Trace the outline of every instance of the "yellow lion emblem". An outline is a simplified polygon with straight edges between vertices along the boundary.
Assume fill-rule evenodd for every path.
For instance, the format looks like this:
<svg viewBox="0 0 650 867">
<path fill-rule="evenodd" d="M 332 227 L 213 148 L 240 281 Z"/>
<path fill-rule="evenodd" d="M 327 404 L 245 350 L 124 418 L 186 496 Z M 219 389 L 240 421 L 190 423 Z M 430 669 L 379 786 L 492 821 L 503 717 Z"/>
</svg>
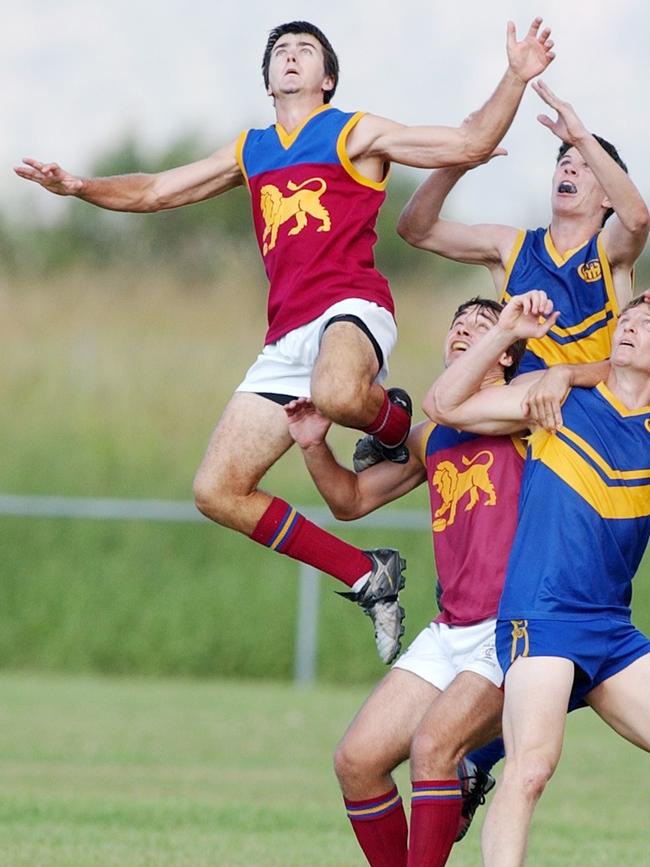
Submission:
<svg viewBox="0 0 650 867">
<path fill-rule="evenodd" d="M 331 227 L 331 221 L 329 213 L 319 200 L 328 187 L 323 178 L 313 177 L 297 185 L 290 180 L 286 186 L 294 194 L 286 197 L 276 186 L 269 184 L 262 187 L 260 193 L 260 206 L 265 224 L 262 240 L 264 256 L 275 247 L 280 226 L 295 216 L 296 224 L 289 230 L 288 235 L 295 235 L 302 231 L 307 224 L 307 217 L 311 216 L 322 222 L 317 232 L 329 232 Z M 319 183 L 319 189 L 304 189 L 310 183 Z"/>
<path fill-rule="evenodd" d="M 460 472 L 451 461 L 441 461 L 435 471 L 432 482 L 442 500 L 442 504 L 435 513 L 432 527 L 434 532 L 442 532 L 455 521 L 457 508 L 462 498 L 468 493 L 469 499 L 465 506 L 465 511 L 471 510 L 479 501 L 479 491 L 486 495 L 482 505 L 492 506 L 497 502 L 496 493 L 488 472 L 494 461 L 493 452 L 485 450 L 480 452 L 471 459 L 463 456 L 461 461 L 468 469 Z M 488 458 L 483 462 L 476 462 L 483 457 Z"/>
</svg>

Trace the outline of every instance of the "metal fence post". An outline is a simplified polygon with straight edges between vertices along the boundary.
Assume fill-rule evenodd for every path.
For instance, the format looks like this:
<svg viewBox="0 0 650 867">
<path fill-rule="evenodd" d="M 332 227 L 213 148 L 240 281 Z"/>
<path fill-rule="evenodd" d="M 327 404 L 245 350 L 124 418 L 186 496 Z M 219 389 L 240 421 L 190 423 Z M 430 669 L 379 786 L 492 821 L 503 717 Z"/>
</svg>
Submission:
<svg viewBox="0 0 650 867">
<path fill-rule="evenodd" d="M 318 619 L 320 580 L 320 573 L 313 567 L 307 564 L 300 564 L 295 647 L 294 652 L 294 683 L 301 687 L 311 687 L 315 682 L 318 635 Z"/>
</svg>

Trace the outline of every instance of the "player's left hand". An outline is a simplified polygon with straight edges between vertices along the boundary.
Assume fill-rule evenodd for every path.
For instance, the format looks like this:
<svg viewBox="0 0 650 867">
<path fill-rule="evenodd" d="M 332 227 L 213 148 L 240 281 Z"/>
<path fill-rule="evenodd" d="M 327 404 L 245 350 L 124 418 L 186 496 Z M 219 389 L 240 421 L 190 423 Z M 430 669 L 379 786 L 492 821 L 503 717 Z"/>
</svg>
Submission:
<svg viewBox="0 0 650 867">
<path fill-rule="evenodd" d="M 323 443 L 331 422 L 320 413 L 309 398 L 301 397 L 286 404 L 284 408 L 288 419 L 289 432 L 296 443 L 303 449 L 309 448 Z"/>
<path fill-rule="evenodd" d="M 553 311 L 553 303 L 543 290 L 533 290 L 526 293 L 512 297 L 500 315 L 498 323 L 499 328 L 510 332 L 513 341 L 519 339 L 542 338 L 555 323 L 559 316 L 559 311 Z"/>
<path fill-rule="evenodd" d="M 545 114 L 538 115 L 537 120 L 549 129 L 562 141 L 574 145 L 588 133 L 584 125 L 570 104 L 558 98 L 543 81 L 539 80 L 533 83 L 532 87 L 544 102 L 557 112 L 557 119 L 553 120 Z"/>
<path fill-rule="evenodd" d="M 517 41 L 515 24 L 510 20 L 507 25 L 507 53 L 509 66 L 513 73 L 526 82 L 540 74 L 549 66 L 555 56 L 552 50 L 554 43 L 551 37 L 551 30 L 547 27 L 540 31 L 542 21 L 542 17 L 536 17 L 533 21 L 526 36 L 521 41 Z"/>
<path fill-rule="evenodd" d="M 563 425 L 561 407 L 571 387 L 570 373 L 566 365 L 556 365 L 548 369 L 529 389 L 522 401 L 522 412 L 537 426 L 553 432 L 559 429 Z"/>
</svg>

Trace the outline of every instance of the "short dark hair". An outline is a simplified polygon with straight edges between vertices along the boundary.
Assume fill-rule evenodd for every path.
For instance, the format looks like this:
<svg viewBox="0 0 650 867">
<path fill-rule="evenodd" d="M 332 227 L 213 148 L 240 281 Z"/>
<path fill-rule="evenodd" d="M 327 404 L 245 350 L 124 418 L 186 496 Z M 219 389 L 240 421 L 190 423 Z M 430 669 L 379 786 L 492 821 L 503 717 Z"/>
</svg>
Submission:
<svg viewBox="0 0 650 867">
<path fill-rule="evenodd" d="M 488 311 L 492 314 L 491 318 L 496 322 L 505 306 L 503 303 L 487 298 L 476 296 L 462 303 L 458 308 L 453 315 L 451 325 L 467 310 L 473 307 L 477 307 L 483 311 Z M 511 365 L 504 368 L 504 378 L 507 383 L 511 381 L 516 375 L 520 363 L 526 350 L 526 339 L 518 339 L 508 348 L 507 353 L 510 357 L 512 361 Z"/>
<path fill-rule="evenodd" d="M 628 174 L 628 167 L 619 154 L 615 146 L 603 138 L 597 135 L 592 133 L 593 137 L 613 160 Z M 556 165 L 560 160 L 574 145 L 563 141 L 559 149 L 556 161 Z M 610 208 L 605 211 L 602 223 L 603 227 L 607 220 L 615 211 Z"/>
<path fill-rule="evenodd" d="M 643 303 L 650 304 L 645 298 L 645 293 L 642 294 L 632 299 L 621 311 L 619 315 L 621 315 L 628 310 L 639 306 Z M 644 290 L 647 292 L 650 290 Z"/>
<path fill-rule="evenodd" d="M 339 73 L 339 63 L 338 58 L 330 42 L 321 30 L 311 23 L 304 21 L 292 21 L 273 28 L 270 32 L 264 52 L 262 63 L 262 69 L 265 86 L 269 87 L 269 69 L 272 50 L 279 39 L 286 34 L 299 34 L 304 33 L 314 37 L 322 47 L 324 59 L 324 74 L 333 79 L 333 88 L 329 91 L 323 91 L 323 103 L 329 103 L 335 92 L 338 83 Z"/>
</svg>

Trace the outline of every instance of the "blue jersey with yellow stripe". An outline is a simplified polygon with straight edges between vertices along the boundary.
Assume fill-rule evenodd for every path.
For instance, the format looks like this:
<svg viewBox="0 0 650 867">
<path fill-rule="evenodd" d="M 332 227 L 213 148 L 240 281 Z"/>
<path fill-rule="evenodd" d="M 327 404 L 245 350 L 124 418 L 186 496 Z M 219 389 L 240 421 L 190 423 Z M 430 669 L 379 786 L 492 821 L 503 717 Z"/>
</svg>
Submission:
<svg viewBox="0 0 650 867">
<path fill-rule="evenodd" d="M 631 583 L 645 550 L 650 534 L 650 407 L 628 411 L 603 383 L 592 389 L 572 389 L 563 407 L 563 426 L 555 433 L 537 430 L 530 439 L 521 490 L 519 520 L 499 612 L 500 619 L 571 619 L 609 616 L 628 620 L 630 616 Z"/>
<path fill-rule="evenodd" d="M 519 231 L 506 271 L 502 301 L 535 289 L 543 289 L 553 301 L 555 309 L 560 311 L 560 318 L 543 339 L 529 339 L 526 353 L 519 368 L 520 373 L 560 363 L 585 363 L 604 360 L 611 355 L 611 341 L 618 309 L 609 263 L 603 247 L 600 232 L 580 246 L 561 255 L 556 249 L 548 229 Z"/>
</svg>

